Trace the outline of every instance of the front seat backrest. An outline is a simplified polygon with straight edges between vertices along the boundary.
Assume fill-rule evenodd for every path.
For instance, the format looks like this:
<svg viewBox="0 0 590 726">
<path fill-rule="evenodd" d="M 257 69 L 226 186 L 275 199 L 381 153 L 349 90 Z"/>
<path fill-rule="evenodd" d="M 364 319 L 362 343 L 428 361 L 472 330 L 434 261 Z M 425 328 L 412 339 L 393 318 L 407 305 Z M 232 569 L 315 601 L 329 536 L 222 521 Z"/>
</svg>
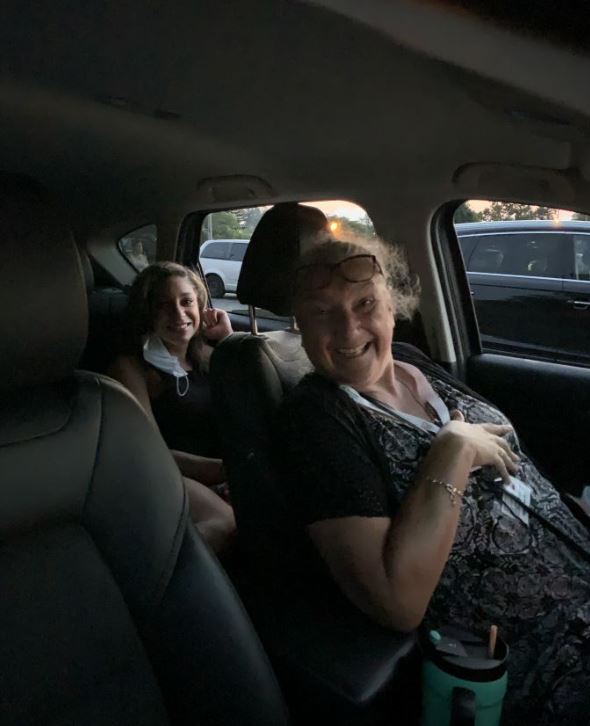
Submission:
<svg viewBox="0 0 590 726">
<path fill-rule="evenodd" d="M 211 359 L 212 393 L 220 416 L 219 427 L 224 449 L 224 459 L 228 472 L 233 504 L 243 548 L 265 547 L 254 542 L 265 537 L 265 526 L 270 516 L 283 508 L 283 497 L 276 483 L 273 464 L 270 454 L 273 448 L 271 423 L 282 401 L 284 393 L 298 383 L 302 376 L 311 370 L 311 363 L 302 347 L 300 333 L 287 330 L 260 335 L 233 334 L 217 349 Z M 294 203 L 276 204 L 264 214 L 253 233 L 241 269 L 237 290 L 240 301 L 282 316 L 291 314 L 291 291 L 293 270 L 300 253 L 301 240 L 311 244 L 327 232 L 327 218 L 318 209 Z"/>
<path fill-rule="evenodd" d="M 73 371 L 86 339 L 86 299 L 80 262 L 69 231 L 43 188 L 22 176 L 0 174 L 0 327 L 0 593 L 0 722 L 4 726 L 47 724 L 58 726 L 197 724 L 286 724 L 282 699 L 268 661 L 231 585 L 188 519 L 187 502 L 180 474 L 160 436 L 132 396 L 114 382 L 100 375 Z"/>
<path fill-rule="evenodd" d="M 239 535 L 241 568 L 233 574 L 280 676 L 284 689 L 302 723 L 318 721 L 327 724 L 401 724 L 403 713 L 415 699 L 413 689 L 418 681 L 411 660 L 415 642 L 414 635 L 399 635 L 379 628 L 343 598 L 323 592 L 299 592 L 296 581 L 287 586 L 280 570 L 286 558 L 277 546 L 276 527 L 288 528 L 292 520 L 274 464 L 281 455 L 281 443 L 273 433 L 273 420 L 285 395 L 311 367 L 297 333 L 284 332 L 260 335 L 233 334 L 217 346 L 211 358 L 210 377 Z M 321 212 L 310 217 L 304 206 L 288 204 L 276 206 L 263 217 L 251 239 L 238 286 L 239 300 L 281 314 L 290 314 L 292 277 L 301 242 L 313 245 L 327 224 Z M 397 688 L 403 696 L 393 696 Z"/>
</svg>

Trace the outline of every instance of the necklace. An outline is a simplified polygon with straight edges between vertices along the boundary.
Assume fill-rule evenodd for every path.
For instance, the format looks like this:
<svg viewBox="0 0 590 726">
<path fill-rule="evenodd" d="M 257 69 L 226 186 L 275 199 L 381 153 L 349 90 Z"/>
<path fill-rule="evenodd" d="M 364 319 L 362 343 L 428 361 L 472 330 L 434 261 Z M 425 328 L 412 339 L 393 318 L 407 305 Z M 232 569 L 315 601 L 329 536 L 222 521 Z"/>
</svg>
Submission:
<svg viewBox="0 0 590 726">
<path fill-rule="evenodd" d="M 436 415 L 432 412 L 432 407 L 429 403 L 423 404 L 413 392 L 411 389 L 401 378 L 397 377 L 397 379 L 404 387 L 408 391 L 410 395 L 413 399 L 420 407 L 424 412 L 426 416 L 429 421 L 436 421 Z"/>
</svg>

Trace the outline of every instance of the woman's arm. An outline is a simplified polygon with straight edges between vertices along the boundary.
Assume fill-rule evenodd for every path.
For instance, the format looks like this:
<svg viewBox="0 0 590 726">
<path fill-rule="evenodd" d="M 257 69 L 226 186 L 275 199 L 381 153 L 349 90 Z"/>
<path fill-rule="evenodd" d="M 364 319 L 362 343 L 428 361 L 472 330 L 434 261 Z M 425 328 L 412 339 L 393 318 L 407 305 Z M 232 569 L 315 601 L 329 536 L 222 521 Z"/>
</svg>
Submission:
<svg viewBox="0 0 590 726">
<path fill-rule="evenodd" d="M 108 375 L 118 381 L 132 393 L 140 404 L 153 424 L 157 427 L 150 401 L 146 373 L 145 369 L 141 363 L 135 356 L 129 355 L 118 356 L 113 362 L 107 372 Z"/>
<path fill-rule="evenodd" d="M 207 486 L 213 486 L 227 481 L 226 473 L 221 459 L 204 457 L 177 450 L 170 450 L 179 468 L 184 476 L 201 482 Z"/>
<path fill-rule="evenodd" d="M 404 631 L 412 630 L 420 624 L 446 562 L 454 540 L 461 507 L 460 498 L 453 504 L 449 493 L 439 481 L 447 482 L 462 492 L 466 486 L 470 470 L 475 466 L 495 464 L 505 478 L 517 459 L 500 436 L 511 428 L 507 426 L 473 425 L 456 420 L 441 430 L 423 461 L 414 484 L 395 517 L 346 517 L 322 520 L 309 525 L 308 530 L 311 538 L 341 589 L 356 606 L 382 625 Z"/>
<path fill-rule="evenodd" d="M 119 356 L 113 363 L 108 371 L 109 375 L 124 385 L 136 398 L 153 424 L 157 427 L 150 401 L 146 373 L 141 363 L 133 356 Z M 197 480 L 208 486 L 212 486 L 224 482 L 226 478 L 221 460 L 197 456 L 186 452 L 172 450 L 172 454 L 182 474 L 186 477 Z"/>
</svg>

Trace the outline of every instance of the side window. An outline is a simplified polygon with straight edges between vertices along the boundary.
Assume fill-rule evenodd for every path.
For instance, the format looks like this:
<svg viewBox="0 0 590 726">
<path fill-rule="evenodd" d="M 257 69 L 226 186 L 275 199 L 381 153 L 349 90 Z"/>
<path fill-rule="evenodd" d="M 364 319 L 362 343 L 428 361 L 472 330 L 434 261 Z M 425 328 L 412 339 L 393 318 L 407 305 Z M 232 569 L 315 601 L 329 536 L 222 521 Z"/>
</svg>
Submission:
<svg viewBox="0 0 590 726">
<path fill-rule="evenodd" d="M 260 219 L 271 206 L 260 206 L 212 212 L 206 215 L 203 220 L 198 241 L 200 246 L 199 258 L 213 301 L 214 306 L 225 309 L 234 314 L 244 316 L 244 326 L 248 325 L 248 307 L 238 301 L 236 293 L 239 275 L 249 241 Z M 334 237 L 344 239 L 347 235 L 372 237 L 376 234 L 373 225 L 363 208 L 350 202 L 335 200 L 334 201 L 312 202 L 303 201 L 302 203 L 320 209 L 327 217 L 330 230 Z M 257 310 L 260 330 L 265 330 L 264 317 L 272 321 L 272 328 L 287 327 L 291 324 L 288 319 L 278 317 L 269 311 Z"/>
<path fill-rule="evenodd" d="M 590 279 L 590 231 L 589 234 L 579 235 L 574 236 L 575 270 L 575 279 L 589 281 Z"/>
<path fill-rule="evenodd" d="M 156 261 L 157 237 L 157 228 L 155 224 L 150 224 L 131 231 L 118 240 L 118 248 L 121 253 L 137 271 L 141 271 L 150 264 Z"/>
<path fill-rule="evenodd" d="M 588 315 L 583 315 L 590 307 L 590 221 L 570 211 L 509 202 L 471 200 L 458 208 L 455 218 L 455 228 L 463 254 L 483 351 L 507 354 L 561 362 L 590 365 L 590 342 Z"/>
<path fill-rule="evenodd" d="M 214 242 L 206 244 L 201 254 L 201 258 L 210 259 L 227 260 L 229 256 L 230 243 L 226 242 Z"/>
<path fill-rule="evenodd" d="M 466 268 L 467 268 L 477 240 L 476 236 L 472 235 L 460 236 L 459 234 L 458 238 L 460 243 L 461 250 Z"/>
<path fill-rule="evenodd" d="M 233 243 L 231 248 L 230 259 L 238 262 L 242 262 L 244 258 L 247 247 L 247 245 L 242 243 Z"/>
<path fill-rule="evenodd" d="M 566 261 L 568 254 L 568 242 L 571 249 L 571 240 L 569 236 L 549 231 L 541 233 L 523 232 L 518 233 L 482 234 L 478 239 L 477 244 L 468 264 L 468 272 L 562 278 L 566 270 Z"/>
<path fill-rule="evenodd" d="M 505 240 L 492 235 L 483 235 L 476 239 L 476 243 L 475 248 L 470 258 L 467 268 L 469 272 L 488 273 L 500 273 L 506 256 Z"/>
</svg>

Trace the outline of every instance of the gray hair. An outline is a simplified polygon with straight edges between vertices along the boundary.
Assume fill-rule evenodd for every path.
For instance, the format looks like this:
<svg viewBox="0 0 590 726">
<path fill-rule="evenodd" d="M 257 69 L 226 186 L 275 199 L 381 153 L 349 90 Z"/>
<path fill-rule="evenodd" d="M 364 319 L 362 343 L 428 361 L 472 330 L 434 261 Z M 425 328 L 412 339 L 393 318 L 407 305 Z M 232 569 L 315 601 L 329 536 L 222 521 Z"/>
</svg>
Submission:
<svg viewBox="0 0 590 726">
<path fill-rule="evenodd" d="M 393 301 L 396 317 L 402 319 L 411 319 L 419 304 L 420 286 L 418 278 L 410 272 L 404 252 L 398 245 L 384 243 L 380 238 L 356 238 L 352 240 L 338 240 L 331 238 L 318 242 L 302 254 L 298 260 L 297 267 L 318 263 L 329 264 L 335 264 L 348 257 L 360 254 L 370 254 L 375 256 L 383 272 L 385 282 Z M 295 300 L 298 292 L 295 291 Z"/>
</svg>

